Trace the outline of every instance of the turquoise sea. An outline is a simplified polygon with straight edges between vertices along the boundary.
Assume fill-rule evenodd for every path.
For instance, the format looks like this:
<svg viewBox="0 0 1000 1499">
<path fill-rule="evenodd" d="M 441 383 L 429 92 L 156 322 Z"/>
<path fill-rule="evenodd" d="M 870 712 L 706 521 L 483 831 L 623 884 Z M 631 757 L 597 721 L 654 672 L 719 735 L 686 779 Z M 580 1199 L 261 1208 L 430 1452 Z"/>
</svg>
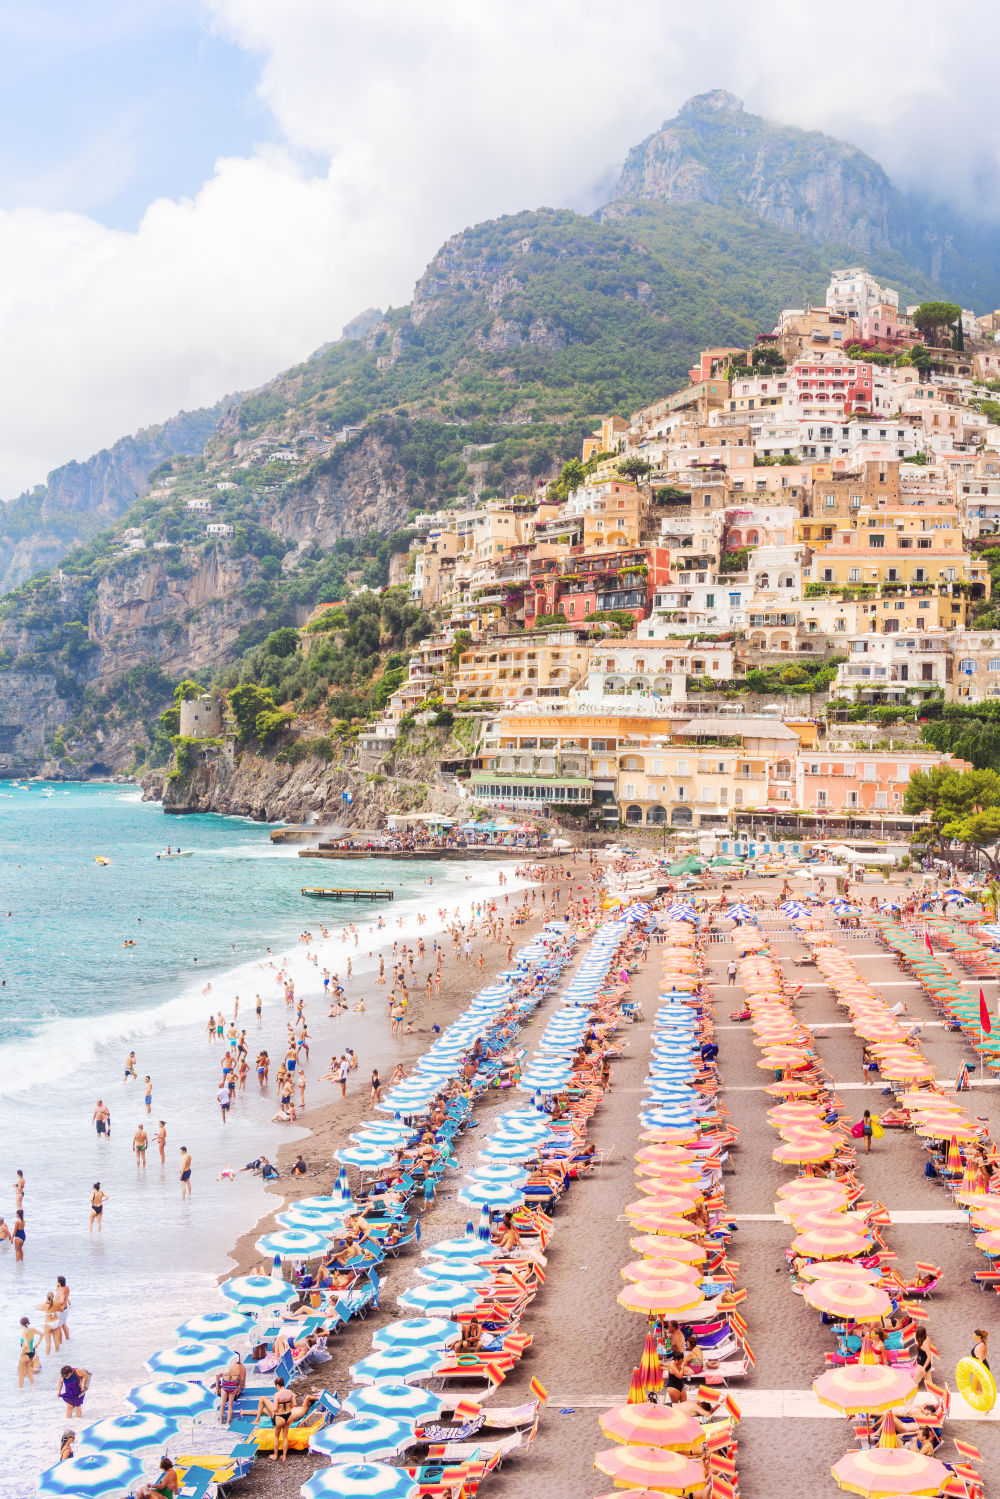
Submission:
<svg viewBox="0 0 1000 1499">
<path fill-rule="evenodd" d="M 312 1038 L 306 1106 L 334 1098 L 333 1086 L 319 1082 L 332 1054 L 351 1044 L 360 1055 L 359 1088 L 372 1064 L 391 1071 L 394 1050 L 384 1016 L 384 990 L 369 987 L 379 950 L 441 930 L 440 908 L 467 913 L 472 899 L 497 891 L 496 870 L 480 865 L 362 861 L 350 865 L 351 884 L 394 887 L 391 906 L 321 904 L 302 897 L 302 884 L 323 883 L 332 866 L 299 859 L 294 847 L 271 844 L 268 827 L 224 816 L 169 818 L 128 786 L 0 785 L 0 1214 L 14 1222 L 14 1172 L 24 1170 L 27 1238 L 24 1263 L 16 1265 L 9 1245 L 0 1245 L 0 1389 L 7 1439 L 0 1447 L 0 1497 L 33 1493 L 30 1478 L 56 1458 L 63 1413 L 55 1393 L 64 1356 L 94 1373 L 82 1424 L 123 1410 L 126 1390 L 149 1376 L 142 1365 L 151 1352 L 176 1342 L 172 1331 L 186 1316 L 221 1305 L 216 1281 L 230 1267 L 230 1247 L 271 1206 L 255 1176 L 218 1181 L 218 1174 L 302 1134 L 271 1122 L 275 1096 L 260 1094 L 252 1076 L 225 1125 L 218 1110 L 219 1050 L 205 1036 L 208 1013 L 221 1008 L 247 1026 L 251 1061 L 259 1047 L 283 1055 L 287 1013 L 276 972 L 283 963 L 305 1001 Z M 34 1387 L 18 1391 L 15 1376 L 20 1316 L 42 1327 L 39 1304 L 59 1273 L 71 1286 L 70 1343 L 45 1359 Z M 367 993 L 368 1013 L 328 1020 L 320 973 L 324 965 L 345 978 L 348 955 L 355 971 L 348 998 Z M 137 1170 L 130 1142 L 140 1119 L 153 1131 L 161 1118 L 167 1125 L 166 1162 L 150 1147 L 145 1173 Z M 88 1234 L 89 1193 L 97 1179 L 109 1196 L 101 1234 Z M 194 1154 L 193 1197 L 182 1204 L 178 1180 L 181 1144 Z M 99 1097 L 112 1109 L 111 1139 L 99 1141 L 90 1118 Z M 190 859 L 157 861 L 167 844 L 193 850 Z M 134 1048 L 140 1081 L 124 1080 L 125 1058 Z M 152 1115 L 144 1114 L 142 1078 L 152 1076 Z M 260 1027 L 253 1012 L 256 992 L 265 1004 Z M 344 929 L 352 920 L 360 930 L 357 947 Z M 316 936 L 308 945 L 298 940 L 306 927 Z"/>
</svg>

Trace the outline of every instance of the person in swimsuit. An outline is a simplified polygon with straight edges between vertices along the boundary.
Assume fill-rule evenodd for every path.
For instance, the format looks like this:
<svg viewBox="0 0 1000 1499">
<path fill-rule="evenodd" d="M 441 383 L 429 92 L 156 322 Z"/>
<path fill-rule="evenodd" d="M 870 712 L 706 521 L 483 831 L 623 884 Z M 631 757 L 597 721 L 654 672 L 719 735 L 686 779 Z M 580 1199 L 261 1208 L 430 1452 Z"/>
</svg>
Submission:
<svg viewBox="0 0 1000 1499">
<path fill-rule="evenodd" d="M 92 1116 L 92 1120 L 95 1124 L 97 1136 L 110 1139 L 110 1112 L 99 1098 Z"/>
<path fill-rule="evenodd" d="M 17 1369 L 19 1389 L 23 1387 L 25 1376 L 33 1386 L 33 1377 L 38 1361 L 36 1349 L 42 1334 L 32 1326 L 27 1317 L 21 1317 L 20 1322 L 20 1343 Z"/>
<path fill-rule="evenodd" d="M 259 1424 L 263 1414 L 271 1417 L 274 1428 L 274 1449 L 271 1460 L 277 1461 L 282 1448 L 281 1461 L 287 1461 L 288 1430 L 292 1422 L 301 1419 L 316 1401 L 316 1397 L 308 1397 L 301 1406 L 296 1405 L 294 1393 L 286 1388 L 282 1377 L 276 1375 L 274 1397 L 262 1397 L 259 1402 L 254 1424 Z"/>
<path fill-rule="evenodd" d="M 147 1115 L 151 1115 L 152 1088 L 151 1077 L 147 1075 L 145 1079 L 144 1088 L 144 1101 Z"/>
<path fill-rule="evenodd" d="M 145 1168 L 146 1162 L 146 1154 L 148 1146 L 148 1137 L 143 1126 L 140 1122 L 134 1135 L 132 1143 L 132 1147 L 135 1153 L 137 1167 Z"/>
<path fill-rule="evenodd" d="M 172 1499 L 179 1493 L 180 1483 L 177 1471 L 172 1461 L 167 1455 L 160 1459 L 160 1472 L 155 1482 L 141 1487 L 137 1490 L 136 1499 Z"/>
<path fill-rule="evenodd" d="M 103 1207 L 108 1195 L 101 1190 L 100 1181 L 94 1183 L 90 1201 L 91 1209 L 89 1224 L 89 1232 L 92 1233 L 96 1221 L 98 1231 L 102 1231 L 102 1221 Z"/>
<path fill-rule="evenodd" d="M 182 1199 L 186 1196 L 191 1197 L 191 1156 L 186 1147 L 182 1144 L 180 1148 L 182 1155 L 180 1178 L 182 1189 Z"/>
<path fill-rule="evenodd" d="M 137 1080 L 136 1057 L 134 1050 L 129 1054 L 124 1071 L 123 1083 L 128 1081 L 130 1077 L 134 1080 Z"/>
<path fill-rule="evenodd" d="M 15 1217 L 12 1235 L 16 1261 L 21 1262 L 24 1257 L 24 1246 L 26 1234 L 23 1212 L 18 1210 Z"/>
<path fill-rule="evenodd" d="M 68 1328 L 68 1309 L 70 1302 L 70 1295 L 65 1275 L 58 1275 L 57 1284 L 54 1296 L 55 1303 L 59 1316 L 60 1331 L 62 1340 L 68 1340 L 70 1336 Z"/>
<path fill-rule="evenodd" d="M 666 1387 L 671 1403 L 683 1403 L 685 1392 L 685 1376 L 686 1370 L 683 1356 L 673 1355 L 668 1364 L 666 1374 Z"/>
<path fill-rule="evenodd" d="M 58 1309 L 55 1303 L 54 1292 L 49 1292 L 43 1302 L 35 1308 L 44 1312 L 43 1328 L 44 1348 L 45 1353 L 49 1354 L 54 1346 L 58 1352 L 62 1338 Z"/>
<path fill-rule="evenodd" d="M 60 1462 L 67 1461 L 74 1456 L 74 1449 L 77 1438 L 77 1433 L 68 1427 L 63 1433 L 60 1440 L 59 1459 Z"/>
<path fill-rule="evenodd" d="M 166 1131 L 165 1121 L 159 1120 L 158 1127 L 155 1138 L 158 1147 L 161 1164 L 165 1164 L 165 1153 Z"/>
<path fill-rule="evenodd" d="M 974 1330 L 976 1340 L 971 1350 L 971 1357 L 983 1364 L 985 1368 L 990 1369 L 988 1357 L 988 1332 L 982 1328 Z"/>
<path fill-rule="evenodd" d="M 221 1396 L 220 1421 L 224 1426 L 228 1426 L 233 1418 L 236 1398 L 243 1392 L 246 1382 L 246 1370 L 239 1353 L 235 1353 L 231 1362 L 225 1371 L 216 1379 L 216 1393 Z"/>
<path fill-rule="evenodd" d="M 65 1403 L 67 1416 L 73 1418 L 79 1415 L 90 1379 L 89 1371 L 65 1364 L 60 1371 L 60 1385 L 58 1396 Z"/>
</svg>

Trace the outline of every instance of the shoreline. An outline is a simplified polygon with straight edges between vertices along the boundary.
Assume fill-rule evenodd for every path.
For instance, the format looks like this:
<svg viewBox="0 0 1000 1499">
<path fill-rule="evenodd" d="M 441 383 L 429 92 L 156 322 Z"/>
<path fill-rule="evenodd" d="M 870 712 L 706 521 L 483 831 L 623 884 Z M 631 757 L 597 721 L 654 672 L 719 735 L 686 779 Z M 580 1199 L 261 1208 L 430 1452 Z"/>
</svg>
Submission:
<svg viewBox="0 0 1000 1499">
<path fill-rule="evenodd" d="M 402 1061 L 408 1072 L 433 1039 L 432 1025 L 438 1023 L 443 1029 L 466 1005 L 472 993 L 489 983 L 507 965 L 505 950 L 481 929 L 472 940 L 472 962 L 443 962 L 441 993 L 428 1001 L 418 998 L 413 1034 L 392 1038 L 385 1027 L 384 1055 L 369 1057 L 352 1073 L 346 1098 L 335 1096 L 307 1108 L 293 1127 L 300 1132 L 295 1140 L 282 1143 L 275 1161 L 283 1176 L 279 1183 L 263 1184 L 266 1195 L 258 1221 L 239 1236 L 229 1254 L 234 1266 L 218 1276 L 219 1283 L 235 1273 L 246 1273 L 261 1260 L 254 1246 L 255 1240 L 272 1228 L 274 1215 L 287 1210 L 297 1199 L 330 1191 L 340 1169 L 332 1160 L 332 1151 L 347 1143 L 348 1134 L 373 1112 L 369 1107 L 371 1066 L 377 1066 L 385 1083 L 396 1063 Z M 538 899 L 529 919 L 518 930 L 517 946 L 521 945 L 552 917 L 549 908 L 550 885 L 531 882 L 510 892 L 512 896 L 533 890 L 546 892 L 544 899 Z M 307 1176 L 295 1179 L 286 1174 L 300 1152 L 310 1169 Z M 547 861 L 548 869 L 572 868 L 571 854 Z M 480 971 L 476 960 L 482 951 L 484 962 Z M 590 865 L 580 865 L 581 875 L 585 868 L 589 879 Z M 348 1173 L 354 1185 L 354 1172 Z"/>
</svg>

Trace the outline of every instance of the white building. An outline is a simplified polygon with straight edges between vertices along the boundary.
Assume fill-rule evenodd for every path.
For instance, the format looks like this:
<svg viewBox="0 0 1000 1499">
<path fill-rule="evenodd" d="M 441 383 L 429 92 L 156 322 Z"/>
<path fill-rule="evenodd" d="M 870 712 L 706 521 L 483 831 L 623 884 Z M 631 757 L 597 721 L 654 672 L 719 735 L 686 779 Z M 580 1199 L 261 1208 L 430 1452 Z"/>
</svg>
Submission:
<svg viewBox="0 0 1000 1499">
<path fill-rule="evenodd" d="M 866 317 L 870 308 L 882 304 L 898 309 L 899 297 L 897 292 L 880 286 L 877 280 L 863 268 L 856 267 L 834 272 L 826 293 L 825 305 L 834 310 L 860 319 Z"/>
<path fill-rule="evenodd" d="M 234 527 L 226 523 L 209 523 L 206 528 L 207 535 L 226 538 L 234 536 Z"/>
<path fill-rule="evenodd" d="M 210 513 L 212 509 L 212 502 L 210 498 L 200 498 L 191 498 L 186 501 L 186 509 L 193 512 L 200 513 Z"/>
</svg>

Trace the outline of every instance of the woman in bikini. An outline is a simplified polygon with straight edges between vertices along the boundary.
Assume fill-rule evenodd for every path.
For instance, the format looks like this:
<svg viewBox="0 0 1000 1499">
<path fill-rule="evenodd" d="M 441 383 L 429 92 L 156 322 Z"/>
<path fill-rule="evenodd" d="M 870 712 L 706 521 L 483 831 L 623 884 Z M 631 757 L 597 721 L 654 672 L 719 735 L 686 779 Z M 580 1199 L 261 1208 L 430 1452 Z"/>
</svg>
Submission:
<svg viewBox="0 0 1000 1499">
<path fill-rule="evenodd" d="M 55 1305 L 55 1297 L 53 1292 L 49 1292 L 43 1302 L 38 1305 L 37 1309 L 43 1311 L 44 1315 L 43 1328 L 44 1350 L 47 1355 L 52 1351 L 53 1345 L 58 1352 L 62 1339 L 59 1308 Z"/>
<path fill-rule="evenodd" d="M 262 1397 L 259 1403 L 256 1419 L 257 1424 L 263 1414 L 271 1417 L 274 1428 L 274 1449 L 271 1460 L 277 1461 L 281 1449 L 281 1461 L 287 1461 L 288 1436 L 290 1425 L 307 1414 L 317 1397 L 307 1397 L 302 1405 L 296 1405 L 294 1393 L 286 1388 L 282 1376 L 276 1376 L 274 1398 Z"/>
</svg>

